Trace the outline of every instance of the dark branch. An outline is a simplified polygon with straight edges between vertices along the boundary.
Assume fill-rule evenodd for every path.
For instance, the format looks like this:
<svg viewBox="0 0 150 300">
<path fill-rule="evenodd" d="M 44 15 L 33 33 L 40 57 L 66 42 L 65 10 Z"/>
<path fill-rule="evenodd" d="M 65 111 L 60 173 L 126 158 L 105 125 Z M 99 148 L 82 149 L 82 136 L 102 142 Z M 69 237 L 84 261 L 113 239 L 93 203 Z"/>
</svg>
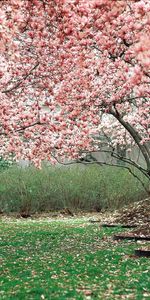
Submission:
<svg viewBox="0 0 150 300">
<path fill-rule="evenodd" d="M 18 88 L 19 88 L 23 81 L 25 81 L 32 73 L 38 66 L 39 65 L 39 61 L 29 72 L 28 74 L 24 75 L 22 79 L 17 82 L 17 84 L 12 87 L 7 89 L 1 92 L 6 94 L 8 94 L 6 93 L 12 92 L 12 91 L 17 89 Z"/>
<path fill-rule="evenodd" d="M 94 164 L 102 166 L 105 165 L 113 167 L 123 168 L 128 170 L 132 175 L 135 178 L 140 182 L 144 189 L 148 194 L 149 196 L 150 192 L 145 185 L 138 175 L 135 174 L 128 166 L 124 166 L 113 163 L 109 163 L 102 161 L 104 162 L 100 161 L 87 161 L 82 159 L 78 159 L 74 161 L 67 162 L 65 163 L 59 160 L 53 155 L 54 159 L 60 164 L 68 166 L 67 165 L 77 164 L 92 165 Z"/>
</svg>

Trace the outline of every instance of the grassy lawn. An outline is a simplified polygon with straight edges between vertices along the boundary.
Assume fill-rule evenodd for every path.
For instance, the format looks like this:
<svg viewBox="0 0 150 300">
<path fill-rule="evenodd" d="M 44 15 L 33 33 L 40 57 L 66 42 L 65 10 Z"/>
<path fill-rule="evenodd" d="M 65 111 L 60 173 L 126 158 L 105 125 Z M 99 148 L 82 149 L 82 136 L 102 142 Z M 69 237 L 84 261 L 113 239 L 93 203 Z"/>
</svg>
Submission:
<svg viewBox="0 0 150 300">
<path fill-rule="evenodd" d="M 150 299 L 150 259 L 146 258 L 136 258 L 132 255 L 134 250 L 138 246 L 133 242 L 117 242 L 112 240 L 111 235 L 114 233 L 123 231 L 120 229 L 100 228 L 98 224 L 90 224 L 85 217 L 80 219 L 68 219 L 51 221 L 46 219 L 36 221 L 32 220 L 28 220 L 24 221 L 20 220 L 16 221 L 4 220 L 0 224 L 0 299 L 28 299 L 61 299 L 138 299 Z"/>
</svg>

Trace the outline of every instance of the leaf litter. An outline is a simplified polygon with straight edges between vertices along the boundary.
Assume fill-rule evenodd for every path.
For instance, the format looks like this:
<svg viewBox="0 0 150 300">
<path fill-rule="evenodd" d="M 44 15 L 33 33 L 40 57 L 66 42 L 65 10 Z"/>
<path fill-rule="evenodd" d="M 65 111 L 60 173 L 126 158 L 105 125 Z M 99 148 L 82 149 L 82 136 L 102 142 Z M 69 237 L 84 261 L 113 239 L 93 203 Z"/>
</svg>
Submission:
<svg viewBox="0 0 150 300">
<path fill-rule="evenodd" d="M 43 218 L 28 220 L 19 219 L 15 220 L 3 219 L 0 225 L 1 235 L 1 271 L 2 277 L 0 297 L 7 300 L 13 297 L 17 299 L 112 299 L 132 299 L 136 299 L 137 294 L 142 299 L 147 296 L 150 297 L 149 281 L 150 267 L 150 262 L 143 258 L 136 259 L 131 255 L 138 243 L 129 242 L 124 241 L 120 243 L 112 240 L 112 234 L 122 232 L 122 228 L 101 228 L 98 223 L 93 224 L 88 222 L 89 218 L 98 219 L 102 222 L 116 222 L 123 214 L 123 222 L 125 222 L 125 212 L 127 223 L 129 219 L 128 211 L 132 212 L 130 208 L 124 208 L 114 213 L 98 214 L 84 214 L 77 217 L 62 218 L 62 219 Z M 142 208 L 143 202 L 134 204 L 133 209 L 139 212 L 139 206 Z M 144 247 L 144 244 L 138 244 Z"/>
</svg>

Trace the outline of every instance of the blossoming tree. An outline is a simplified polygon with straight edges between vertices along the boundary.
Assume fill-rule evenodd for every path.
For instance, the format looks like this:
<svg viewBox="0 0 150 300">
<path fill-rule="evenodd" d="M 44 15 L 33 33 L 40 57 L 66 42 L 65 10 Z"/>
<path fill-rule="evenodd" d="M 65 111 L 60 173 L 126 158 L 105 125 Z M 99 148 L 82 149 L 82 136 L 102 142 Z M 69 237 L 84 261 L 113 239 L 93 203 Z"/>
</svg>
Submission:
<svg viewBox="0 0 150 300">
<path fill-rule="evenodd" d="M 98 135 L 104 135 L 109 146 L 108 151 L 113 156 L 139 169 L 150 180 L 150 72 L 150 0 L 40 0 L 1 0 L 0 5 L 0 115 L 1 156 L 13 153 L 17 159 L 23 158 L 31 160 L 38 166 L 42 160 L 48 160 L 52 162 L 56 160 L 62 161 L 66 159 L 81 161 L 86 153 L 90 153 L 94 151 L 103 151 Z M 145 159 L 145 167 L 141 166 L 135 161 L 117 153 L 116 146 L 129 148 L 136 144 Z"/>
</svg>

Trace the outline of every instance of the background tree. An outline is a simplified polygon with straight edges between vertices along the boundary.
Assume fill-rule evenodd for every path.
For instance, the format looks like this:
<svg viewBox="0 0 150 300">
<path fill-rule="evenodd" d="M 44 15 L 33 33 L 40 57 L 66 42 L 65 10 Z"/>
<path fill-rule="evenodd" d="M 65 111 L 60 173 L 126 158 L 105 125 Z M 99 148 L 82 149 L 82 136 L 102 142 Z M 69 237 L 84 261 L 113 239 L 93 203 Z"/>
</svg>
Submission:
<svg viewBox="0 0 150 300">
<path fill-rule="evenodd" d="M 82 159 L 85 154 L 94 151 L 103 151 L 100 141 L 96 137 L 103 134 L 107 140 L 109 147 L 108 151 L 114 156 L 139 169 L 146 177 L 150 179 L 150 150 L 149 146 L 150 136 L 150 92 L 149 88 L 150 80 L 150 4 L 148 0 L 130 1 L 88 0 L 29 0 L 13 0 L 5 1 L 1 0 L 0 5 L 1 42 L 0 47 L 1 51 L 0 76 L 0 108 L 1 122 L 0 126 L 1 142 L 0 155 L 15 153 L 17 159 L 24 158 L 31 160 L 38 166 L 42 160 L 57 160 L 62 161 L 66 158 L 76 160 Z M 117 145 L 131 147 L 136 144 L 145 159 L 145 167 L 141 166 L 135 161 L 118 154 L 115 150 Z"/>
</svg>

